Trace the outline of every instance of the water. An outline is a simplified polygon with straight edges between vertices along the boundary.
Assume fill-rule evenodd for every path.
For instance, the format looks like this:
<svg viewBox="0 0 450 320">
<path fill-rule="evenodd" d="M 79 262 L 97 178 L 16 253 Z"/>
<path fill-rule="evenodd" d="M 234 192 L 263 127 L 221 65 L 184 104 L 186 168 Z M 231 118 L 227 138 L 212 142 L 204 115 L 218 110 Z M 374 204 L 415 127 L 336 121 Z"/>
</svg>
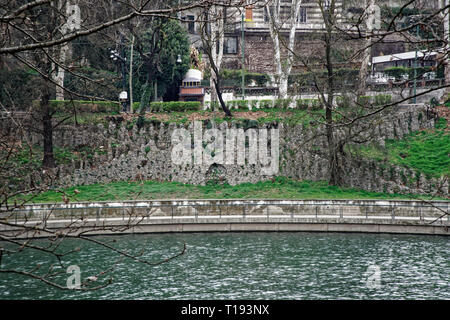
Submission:
<svg viewBox="0 0 450 320">
<path fill-rule="evenodd" d="M 126 259 L 120 262 L 112 273 L 115 282 L 106 288 L 90 292 L 65 291 L 53 288 L 36 280 L 13 274 L 0 274 L 0 299 L 450 299 L 450 280 L 448 272 L 450 266 L 448 237 L 399 235 L 302 233 L 238 233 L 226 234 L 201 234 L 128 235 L 113 237 L 96 237 L 95 239 L 107 241 L 118 248 L 136 253 L 145 248 L 144 259 L 151 261 L 157 261 L 179 251 L 185 241 L 188 249 L 183 256 L 164 264 L 153 267 Z M 83 279 L 111 266 L 119 256 L 101 246 L 78 240 L 72 240 L 65 243 L 63 249 L 81 247 L 81 251 L 68 256 L 67 265 L 79 265 Z M 10 258 L 3 258 L 3 268 L 18 268 L 25 270 L 32 268 L 37 262 L 47 266 L 55 261 L 40 252 L 28 251 Z M 68 273 L 57 279 L 61 285 L 65 285 Z"/>
</svg>

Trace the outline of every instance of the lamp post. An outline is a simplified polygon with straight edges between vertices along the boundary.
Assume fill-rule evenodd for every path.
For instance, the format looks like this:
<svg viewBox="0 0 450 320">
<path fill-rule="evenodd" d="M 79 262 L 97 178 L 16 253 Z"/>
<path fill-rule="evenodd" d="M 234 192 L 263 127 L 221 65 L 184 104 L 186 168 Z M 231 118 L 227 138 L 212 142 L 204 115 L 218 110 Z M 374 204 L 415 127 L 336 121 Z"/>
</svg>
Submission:
<svg viewBox="0 0 450 320">
<path fill-rule="evenodd" d="M 126 74 L 126 69 L 125 65 L 127 60 L 126 61 L 126 57 L 124 57 L 124 51 L 122 57 L 117 50 L 111 50 L 110 53 L 110 58 L 115 62 L 116 62 L 120 61 L 122 69 L 123 90 L 120 95 L 119 98 L 121 100 L 123 107 L 123 112 L 127 112 L 128 93 L 127 92 L 126 88 L 127 84 L 126 83 L 126 77 L 125 72 Z"/>
<path fill-rule="evenodd" d="M 414 88 L 413 92 L 414 98 L 413 97 L 413 102 L 415 105 L 417 101 L 416 97 L 417 91 L 417 71 L 418 65 L 417 67 L 418 55 L 418 51 L 416 46 L 415 54 L 414 71 Z M 419 25 L 416 25 L 416 35 L 418 39 L 419 37 Z"/>
<path fill-rule="evenodd" d="M 245 27 L 244 16 L 244 12 L 242 12 L 241 19 L 242 38 L 241 41 L 242 61 L 242 99 L 245 100 L 245 37 Z"/>
</svg>

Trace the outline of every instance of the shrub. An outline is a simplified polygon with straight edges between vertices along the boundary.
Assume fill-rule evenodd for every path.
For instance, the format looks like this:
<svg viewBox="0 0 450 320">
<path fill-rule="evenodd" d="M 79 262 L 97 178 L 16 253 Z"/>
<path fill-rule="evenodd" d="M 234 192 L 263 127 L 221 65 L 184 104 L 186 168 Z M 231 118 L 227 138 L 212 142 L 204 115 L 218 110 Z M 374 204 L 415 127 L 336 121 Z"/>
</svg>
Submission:
<svg viewBox="0 0 450 320">
<path fill-rule="evenodd" d="M 187 102 L 181 101 L 174 101 L 170 102 L 152 102 L 150 105 L 150 110 L 153 112 L 179 112 L 192 111 L 196 111 L 200 110 L 201 104 L 200 102 L 194 101 L 196 102 L 186 101 Z"/>
<path fill-rule="evenodd" d="M 163 102 L 151 102 L 150 105 L 150 111 L 153 112 L 162 112 L 164 111 L 163 106 Z"/>
<path fill-rule="evenodd" d="M 65 112 L 69 112 L 75 107 L 78 112 L 103 113 L 115 113 L 120 112 L 121 108 L 121 104 L 119 102 L 111 101 L 88 101 L 66 100 L 61 101 L 57 100 L 50 100 L 50 106 L 58 110 Z"/>
<path fill-rule="evenodd" d="M 290 105 L 292 101 L 292 99 L 276 99 L 274 103 L 274 107 L 276 108 L 285 109 L 289 108 Z"/>
<path fill-rule="evenodd" d="M 402 67 L 389 67 L 391 68 L 386 68 L 384 72 L 389 76 L 393 77 L 396 79 L 401 79 L 402 75 L 407 74 L 409 75 L 409 71 L 408 68 Z"/>
<path fill-rule="evenodd" d="M 250 105 L 252 110 L 258 109 L 259 101 L 257 100 L 252 100 L 251 102 L 250 100 Z"/>
<path fill-rule="evenodd" d="M 338 106 L 338 107 L 345 108 L 349 107 L 351 104 L 350 98 L 347 96 L 340 96 L 336 97 L 336 102 Z"/>
<path fill-rule="evenodd" d="M 322 109 L 322 104 L 320 100 L 318 99 L 306 99 L 310 101 L 309 104 L 310 102 L 310 107 L 308 107 L 312 110 L 318 110 Z"/>
<path fill-rule="evenodd" d="M 395 77 L 397 79 L 401 79 L 402 75 L 406 74 L 407 75 L 408 75 L 410 80 L 414 79 L 414 75 L 415 71 L 414 68 L 398 67 L 392 67 L 391 68 L 387 68 L 384 72 L 389 76 Z M 419 80 L 422 76 L 422 75 L 432 70 L 431 67 L 419 67 L 417 68 L 416 69 L 417 73 L 417 77 Z M 442 71 L 439 72 L 442 73 Z"/>
<path fill-rule="evenodd" d="M 307 99 L 300 99 L 296 100 L 296 107 L 299 109 L 303 110 L 307 110 L 308 108 L 308 104 L 306 100 Z"/>
<path fill-rule="evenodd" d="M 270 77 L 266 74 L 252 73 L 246 73 L 245 75 L 245 79 L 246 85 L 248 85 L 253 81 L 255 81 L 258 87 L 263 87 L 267 84 L 266 83 L 270 81 Z"/>
<path fill-rule="evenodd" d="M 240 87 L 242 84 L 242 70 L 238 70 L 222 69 L 221 74 L 222 80 L 224 80 L 224 84 L 234 86 Z M 266 74 L 245 72 L 245 84 L 246 86 L 250 85 L 254 80 L 259 87 L 264 87 L 269 80 L 270 82 L 270 77 Z"/>
<path fill-rule="evenodd" d="M 357 104 L 359 105 L 366 106 L 370 105 L 371 101 L 372 98 L 369 96 L 358 96 L 357 100 Z"/>
<path fill-rule="evenodd" d="M 388 104 L 392 102 L 392 96 L 390 95 L 378 95 L 374 97 L 374 104 L 378 106 L 380 106 Z"/>
<path fill-rule="evenodd" d="M 132 112 L 136 112 L 139 111 L 140 106 L 140 102 L 134 102 L 132 108 Z"/>
<path fill-rule="evenodd" d="M 272 108 L 273 106 L 273 101 L 271 100 L 261 100 L 260 99 L 259 104 L 260 109 L 265 109 Z"/>
<path fill-rule="evenodd" d="M 226 106 L 231 110 L 233 109 L 237 109 L 237 101 L 235 100 L 232 100 L 225 102 Z"/>
<path fill-rule="evenodd" d="M 247 100 L 238 100 L 236 101 L 237 109 L 249 110 L 247 109 L 249 109 L 248 105 L 249 107 L 249 101 Z"/>
<path fill-rule="evenodd" d="M 212 111 L 218 110 L 220 109 L 220 105 L 218 101 L 212 101 L 211 103 L 210 101 L 210 106 Z"/>
</svg>

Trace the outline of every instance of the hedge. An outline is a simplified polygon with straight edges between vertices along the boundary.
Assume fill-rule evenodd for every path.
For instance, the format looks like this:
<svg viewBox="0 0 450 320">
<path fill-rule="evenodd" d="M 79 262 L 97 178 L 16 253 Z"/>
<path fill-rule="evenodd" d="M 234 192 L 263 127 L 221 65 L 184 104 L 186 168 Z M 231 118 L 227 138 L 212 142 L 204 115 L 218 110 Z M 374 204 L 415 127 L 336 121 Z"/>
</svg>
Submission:
<svg viewBox="0 0 450 320">
<path fill-rule="evenodd" d="M 67 100 L 50 100 L 50 106 L 59 110 L 66 112 L 72 110 L 74 106 L 78 112 L 103 113 L 116 113 L 121 111 L 121 105 L 119 102 L 111 101 L 89 101 Z"/>
<path fill-rule="evenodd" d="M 223 86 L 231 86 L 240 87 L 242 84 L 242 70 L 237 70 L 223 69 L 220 73 Z M 258 87 L 265 87 L 270 80 L 270 76 L 268 74 L 258 73 L 252 73 L 245 71 L 245 86 L 249 86 L 254 81 Z M 201 83 L 206 86 L 209 86 L 209 75 L 205 74 L 205 80 Z"/>
<path fill-rule="evenodd" d="M 227 102 L 227 107 L 228 105 L 229 109 L 244 109 L 248 110 L 249 108 L 249 101 L 247 100 L 234 100 Z"/>
<path fill-rule="evenodd" d="M 292 99 L 276 99 L 274 102 L 274 108 L 284 109 L 288 109 L 292 101 Z"/>
<path fill-rule="evenodd" d="M 175 101 L 171 102 L 154 102 L 150 103 L 150 111 L 153 112 L 176 112 L 195 111 L 199 111 L 201 108 L 201 103 L 197 101 L 185 101 L 187 102 L 181 101 Z"/>
<path fill-rule="evenodd" d="M 392 68 L 387 68 L 383 71 L 389 76 L 395 77 L 395 79 L 401 79 L 402 75 L 406 74 L 407 76 L 408 74 L 409 79 L 412 80 L 415 78 L 414 75 L 414 68 L 398 67 L 390 67 Z M 419 80 L 422 76 L 422 75 L 428 72 L 432 71 L 432 67 L 418 67 L 417 69 L 416 67 L 417 73 L 417 77 Z"/>
<path fill-rule="evenodd" d="M 389 104 L 392 102 L 392 96 L 390 95 L 378 95 L 374 97 L 374 104 L 378 106 Z"/>
<path fill-rule="evenodd" d="M 273 106 L 273 101 L 271 100 L 260 100 L 259 103 L 259 108 L 261 109 L 265 109 L 272 108 Z"/>
<path fill-rule="evenodd" d="M 298 99 L 296 102 L 297 108 L 301 109 L 302 110 L 318 110 L 322 108 L 322 106 L 319 100 L 317 99 Z"/>
</svg>

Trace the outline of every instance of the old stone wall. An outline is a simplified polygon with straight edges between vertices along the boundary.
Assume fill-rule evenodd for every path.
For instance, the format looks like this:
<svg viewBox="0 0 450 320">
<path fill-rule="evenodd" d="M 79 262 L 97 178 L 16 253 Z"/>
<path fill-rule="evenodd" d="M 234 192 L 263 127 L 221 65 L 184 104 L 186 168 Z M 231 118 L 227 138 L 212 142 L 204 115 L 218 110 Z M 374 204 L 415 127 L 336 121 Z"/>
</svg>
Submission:
<svg viewBox="0 0 450 320">
<path fill-rule="evenodd" d="M 193 136 L 194 124 L 182 125 L 155 122 L 147 123 L 141 128 L 122 122 L 109 121 L 107 125 L 63 126 L 54 132 L 54 145 L 60 147 L 82 148 L 88 146 L 91 154 L 79 161 L 74 161 L 59 167 L 51 173 L 46 173 L 47 180 L 56 187 L 65 187 L 119 181 L 142 180 L 174 181 L 202 186 L 210 181 L 234 185 L 246 182 L 254 183 L 273 178 L 264 172 L 264 166 L 259 162 L 249 164 L 249 156 L 254 152 L 246 142 L 245 149 L 246 162 L 242 164 L 213 161 L 199 165 L 194 163 L 178 165 L 174 163 L 172 137 L 174 130 L 185 129 Z M 318 181 L 329 179 L 328 172 L 327 147 L 324 125 L 317 127 L 276 123 L 260 125 L 256 121 L 215 123 L 203 122 L 202 133 L 209 129 L 217 129 L 224 133 L 229 129 L 240 128 L 247 132 L 251 129 L 266 129 L 270 138 L 270 129 L 279 129 L 279 171 L 274 175 L 289 177 L 294 179 Z M 357 158 L 353 155 L 346 153 L 339 162 L 345 186 L 374 191 L 430 194 L 438 191 L 442 194 L 449 194 L 449 183 L 441 179 L 431 179 L 405 168 L 371 160 Z M 415 106 L 398 108 L 396 112 L 381 114 L 369 123 L 361 123 L 351 129 L 355 132 L 361 132 L 360 139 L 368 138 L 381 144 L 387 139 L 401 138 L 411 132 L 434 126 L 434 117 L 425 107 Z M 29 180 L 35 182 L 44 178 L 42 173 L 35 173 Z M 29 139 L 37 143 L 41 139 L 38 135 L 31 135 Z M 337 136 L 348 134 L 344 132 L 336 132 Z M 233 152 L 239 151 L 237 144 Z M 195 147 L 192 141 L 191 148 Z"/>
<path fill-rule="evenodd" d="M 172 135 L 174 130 L 182 128 L 188 130 L 193 137 L 193 123 L 186 126 L 173 124 L 151 123 L 139 128 L 135 124 L 131 129 L 124 123 L 117 124 L 110 121 L 107 127 L 102 125 L 87 127 L 82 130 L 72 127 L 63 127 L 55 133 L 55 145 L 60 146 L 72 146 L 88 145 L 96 151 L 89 160 L 70 164 L 59 168 L 55 182 L 61 186 L 68 186 L 129 180 L 148 180 L 175 181 L 184 183 L 205 185 L 208 181 L 225 182 L 234 185 L 246 182 L 254 183 L 272 178 L 263 174 L 261 163 L 252 164 L 248 163 L 249 145 L 245 151 L 247 161 L 245 165 L 217 163 L 197 165 L 191 164 L 177 165 L 172 162 Z M 255 122 L 242 129 L 279 129 L 279 175 L 288 177 L 315 181 L 328 179 L 328 162 L 325 151 L 327 146 L 323 125 L 316 128 L 301 125 L 271 124 L 259 125 Z M 408 169 L 384 163 L 378 163 L 372 160 L 358 159 L 348 154 L 342 160 L 343 180 L 346 186 L 375 191 L 429 194 L 438 191 L 448 195 L 449 185 L 442 179 L 429 179 Z M 385 139 L 401 138 L 408 133 L 424 128 L 433 128 L 435 119 L 425 109 L 417 107 L 399 109 L 395 114 L 391 113 L 379 116 L 380 121 L 373 126 L 361 124 L 353 129 L 362 131 L 369 136 L 373 135 L 379 143 L 383 144 Z M 208 129 L 215 128 L 225 133 L 227 129 L 243 127 L 239 122 L 217 124 L 203 123 L 203 134 Z"/>
</svg>

